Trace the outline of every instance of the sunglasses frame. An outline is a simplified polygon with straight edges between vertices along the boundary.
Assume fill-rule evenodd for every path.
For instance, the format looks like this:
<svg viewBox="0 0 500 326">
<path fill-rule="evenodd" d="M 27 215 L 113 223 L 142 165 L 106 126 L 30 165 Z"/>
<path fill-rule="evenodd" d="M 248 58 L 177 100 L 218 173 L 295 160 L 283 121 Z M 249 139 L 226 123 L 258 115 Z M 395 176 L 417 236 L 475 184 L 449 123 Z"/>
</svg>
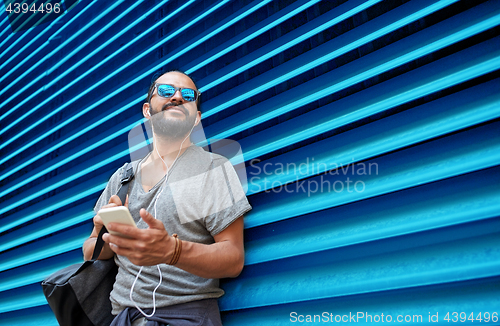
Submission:
<svg viewBox="0 0 500 326">
<path fill-rule="evenodd" d="M 156 90 L 156 94 L 160 97 L 165 98 L 170 98 L 175 95 L 176 91 L 180 91 L 182 99 L 188 102 L 196 102 L 201 94 L 201 92 L 191 88 L 184 88 L 176 87 L 172 85 L 168 84 L 156 83 L 155 84 L 151 93 L 149 100 L 150 101 Z M 174 94 L 173 95 L 169 97 L 165 97 L 159 94 L 158 90 L 158 86 L 163 86 L 161 85 L 165 85 L 173 87 L 175 90 Z M 195 99 L 192 101 L 185 99 L 182 93 L 183 88 L 184 89 L 187 89 L 195 91 Z"/>
</svg>

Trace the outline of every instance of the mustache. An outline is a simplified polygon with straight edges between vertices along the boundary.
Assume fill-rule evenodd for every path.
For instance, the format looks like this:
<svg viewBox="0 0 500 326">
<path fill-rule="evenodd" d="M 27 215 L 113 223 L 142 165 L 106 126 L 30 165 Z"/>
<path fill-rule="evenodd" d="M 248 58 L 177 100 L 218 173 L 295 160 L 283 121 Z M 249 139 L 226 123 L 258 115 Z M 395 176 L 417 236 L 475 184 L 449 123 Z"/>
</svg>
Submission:
<svg viewBox="0 0 500 326">
<path fill-rule="evenodd" d="M 176 106 L 178 110 L 179 108 L 187 117 L 189 114 L 188 110 L 184 108 L 181 104 L 170 103 L 166 103 L 168 104 L 163 105 L 161 109 L 161 111 L 165 111 L 166 110 L 170 107 Z"/>
</svg>

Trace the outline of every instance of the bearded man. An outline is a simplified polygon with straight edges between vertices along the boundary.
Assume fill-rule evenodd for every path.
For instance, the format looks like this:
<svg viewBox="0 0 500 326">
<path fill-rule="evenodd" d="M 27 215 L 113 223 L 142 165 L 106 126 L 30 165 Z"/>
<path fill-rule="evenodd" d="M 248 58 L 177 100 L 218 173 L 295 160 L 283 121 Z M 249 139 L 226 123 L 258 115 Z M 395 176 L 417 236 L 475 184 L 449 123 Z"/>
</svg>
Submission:
<svg viewBox="0 0 500 326">
<path fill-rule="evenodd" d="M 113 174 L 95 206 L 94 229 L 83 245 L 84 257 L 88 260 L 92 255 L 97 237 L 104 224 L 97 213 L 100 209 L 124 205 L 128 208 L 138 228 L 111 222 L 107 228 L 122 235 L 103 234 L 105 245 L 98 259 L 114 259 L 119 269 L 110 299 L 113 307 L 112 313 L 117 315 L 111 325 L 221 325 L 217 299 L 225 293 L 219 287 L 219 278 L 239 276 L 244 264 L 243 225 L 243 214 L 251 209 L 234 169 L 226 158 L 209 152 L 191 143 L 189 137 L 194 127 L 201 123 L 201 113 L 199 107 L 201 94 L 192 79 L 181 71 L 170 71 L 157 78 L 151 85 L 142 110 L 144 117 L 151 121 L 153 134 L 153 150 L 143 159 L 133 163 L 135 177 L 130 183 L 127 199 L 123 204 L 115 194 L 119 188 L 123 167 Z"/>
</svg>

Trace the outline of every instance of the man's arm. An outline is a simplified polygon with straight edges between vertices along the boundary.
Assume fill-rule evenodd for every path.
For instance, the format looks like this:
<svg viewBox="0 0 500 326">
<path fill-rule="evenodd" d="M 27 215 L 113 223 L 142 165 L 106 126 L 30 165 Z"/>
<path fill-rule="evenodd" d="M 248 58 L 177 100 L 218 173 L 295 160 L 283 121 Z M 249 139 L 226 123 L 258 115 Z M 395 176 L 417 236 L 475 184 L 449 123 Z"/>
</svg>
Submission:
<svg viewBox="0 0 500 326">
<path fill-rule="evenodd" d="M 83 250 L 84 260 L 90 260 L 92 257 L 96 242 L 97 242 L 97 238 L 101 228 L 97 229 L 95 225 L 89 238 L 85 240 L 83 246 Z M 98 258 L 100 260 L 104 260 L 112 258 L 114 256 L 114 252 L 110 248 L 108 243 L 104 243 L 102 250 Z M 100 219 L 99 215 L 94 216 L 94 222 L 96 219 Z M 102 219 L 101 222 L 102 224 Z"/>
<path fill-rule="evenodd" d="M 182 250 L 179 260 L 175 266 L 200 277 L 209 278 L 216 278 L 235 277 L 239 275 L 244 265 L 243 226 L 243 217 L 240 217 L 214 237 L 215 243 L 207 245 L 182 240 Z M 145 210 L 141 209 L 140 214 L 142 219 L 149 225 L 149 229 L 139 229 L 116 223 L 110 223 L 107 229 L 119 232 L 131 238 L 129 239 L 107 233 L 103 237 L 114 253 L 125 256 L 134 264 L 140 266 L 150 266 L 164 263 L 168 264 L 171 260 L 175 250 L 175 239 L 167 233 L 162 222 L 156 219 Z"/>
<path fill-rule="evenodd" d="M 226 228 L 214 237 L 215 244 L 207 245 L 184 241 L 182 245 L 182 253 L 176 266 L 191 273 L 202 277 L 209 278 L 237 277 L 242 271 L 244 263 L 243 226 L 243 216 L 241 216 Z"/>
</svg>

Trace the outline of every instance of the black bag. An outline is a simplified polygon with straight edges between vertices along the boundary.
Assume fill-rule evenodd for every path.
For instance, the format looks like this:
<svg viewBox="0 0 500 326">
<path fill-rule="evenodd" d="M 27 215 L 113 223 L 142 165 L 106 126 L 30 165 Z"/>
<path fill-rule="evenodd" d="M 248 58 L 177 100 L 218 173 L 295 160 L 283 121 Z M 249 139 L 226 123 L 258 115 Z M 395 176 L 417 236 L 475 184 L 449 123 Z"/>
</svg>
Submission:
<svg viewBox="0 0 500 326">
<path fill-rule="evenodd" d="M 107 231 L 104 226 L 99 233 L 93 254 L 92 259 L 81 264 L 75 264 L 54 273 L 48 277 L 41 283 L 45 297 L 61 326 L 98 326 L 109 325 L 114 317 L 111 313 L 111 304 L 109 296 L 113 286 L 118 269 L 113 259 L 107 260 L 97 260 L 104 244 L 101 236 Z M 128 182 L 132 180 L 134 176 L 132 164 L 128 164 L 122 174 L 121 187 L 117 193 L 124 204 L 129 185 Z"/>
</svg>

